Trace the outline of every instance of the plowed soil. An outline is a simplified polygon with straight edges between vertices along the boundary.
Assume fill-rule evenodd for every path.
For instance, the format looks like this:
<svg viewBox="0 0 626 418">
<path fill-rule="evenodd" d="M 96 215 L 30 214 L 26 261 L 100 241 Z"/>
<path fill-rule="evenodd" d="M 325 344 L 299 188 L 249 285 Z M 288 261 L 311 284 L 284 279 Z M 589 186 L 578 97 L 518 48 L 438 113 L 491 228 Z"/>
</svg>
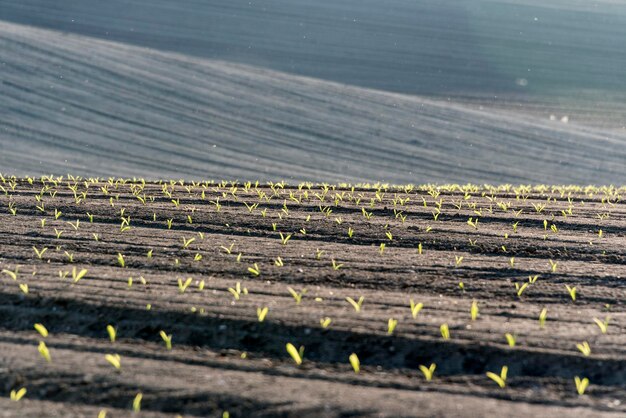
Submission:
<svg viewBox="0 0 626 418">
<path fill-rule="evenodd" d="M 445 187 L 344 187 L 260 185 L 197 183 L 61 180 L 6 180 L 0 183 L 0 281 L 0 416 L 96 416 L 105 409 L 108 416 L 130 416 L 135 395 L 142 393 L 140 416 L 221 416 L 227 410 L 231 417 L 473 416 L 624 416 L 626 412 L 626 205 L 620 198 L 625 189 Z M 287 342 L 304 348 L 304 362 L 298 367 L 285 349 Z M 499 371 L 508 366 L 506 385 L 502 389 L 485 374 Z M 577 393 L 574 377 L 590 379 L 583 396 Z M 427 381 L 418 366 L 436 364 L 433 379 Z M 9 400 L 9 392 L 24 387 L 28 392 L 19 402 Z M 121 367 L 118 371 L 104 357 L 108 354 L 119 354 Z M 352 352 L 360 359 L 360 373 L 355 373 L 348 359 Z M 49 347 L 50 363 L 37 350 L 41 340 Z M 106 328 L 109 324 L 117 328 L 116 341 L 112 343 Z M 409 300 L 424 304 L 414 318 Z M 364 298 L 359 313 L 347 300 Z M 42 323 L 50 334 L 45 338 L 33 328 Z M 256 308 L 268 308 L 267 316 L 260 322 Z M 479 312 L 474 321 L 469 313 L 474 300 Z M 441 324 L 449 325 L 449 339 L 442 338 Z M 585 356 L 577 346 L 587 342 L 591 352 Z M 170 351 L 159 332 L 172 336 Z M 72 269 L 88 271 L 75 282 Z M 543 309 L 548 310 L 543 327 L 538 319 Z M 397 319 L 397 326 L 389 333 L 389 319 Z M 605 334 L 595 320 L 608 323 Z M 303 296 L 298 304 L 289 289 Z M 507 342 L 507 332 L 516 339 L 513 346 Z M 576 289 L 575 302 L 566 286 Z M 519 291 L 536 274 L 537 280 Z"/>
</svg>

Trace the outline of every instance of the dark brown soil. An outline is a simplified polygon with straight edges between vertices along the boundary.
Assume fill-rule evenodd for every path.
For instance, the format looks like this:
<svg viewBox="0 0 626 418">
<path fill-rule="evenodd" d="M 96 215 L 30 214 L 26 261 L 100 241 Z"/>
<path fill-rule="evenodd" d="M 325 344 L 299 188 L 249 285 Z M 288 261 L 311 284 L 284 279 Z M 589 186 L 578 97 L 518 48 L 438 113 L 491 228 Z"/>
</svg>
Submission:
<svg viewBox="0 0 626 418">
<path fill-rule="evenodd" d="M 231 417 L 263 416 L 324 417 L 373 416 L 623 416 L 626 412 L 626 205 L 621 199 L 626 189 L 536 188 L 529 192 L 512 187 L 464 189 L 457 187 L 429 188 L 351 187 L 281 186 L 208 183 L 147 183 L 127 181 L 33 180 L 5 178 L 0 184 L 0 279 L 0 388 L 5 395 L 0 401 L 0 416 L 96 416 L 103 408 L 111 416 L 129 416 L 136 393 L 142 393 L 141 416 L 220 416 L 227 410 Z M 305 347 L 303 364 L 298 367 L 284 348 L 287 343 Z M 504 389 L 485 375 L 507 365 L 509 371 Z M 437 364 L 432 382 L 425 379 L 418 365 Z M 25 387 L 28 393 L 19 402 L 9 401 L 9 392 Z M 590 379 L 584 395 L 578 395 L 574 377 Z M 357 375 L 348 361 L 350 354 L 357 353 L 362 368 Z M 43 339 L 53 360 L 47 363 L 37 350 Z M 423 308 L 413 319 L 408 300 L 423 303 Z M 116 353 L 122 360 L 118 371 L 104 357 Z M 535 275 L 540 276 L 518 296 L 515 284 L 522 285 Z M 106 329 L 108 323 L 117 328 L 117 340 L 112 344 Z M 172 335 L 172 350 L 167 350 L 159 331 Z M 365 299 L 358 313 L 345 298 Z M 76 284 L 72 278 L 72 269 L 88 271 Z M 288 290 L 306 291 L 298 305 Z M 576 346 L 587 341 L 592 351 L 587 357 Z M 50 333 L 45 339 L 33 327 L 42 323 Z M 263 323 L 258 320 L 257 308 L 270 308 Z M 476 321 L 469 316 L 473 300 L 480 310 Z M 450 339 L 442 339 L 440 325 L 449 325 Z M 545 327 L 539 327 L 539 313 L 547 308 Z M 606 334 L 593 320 L 609 320 Z M 391 334 L 387 333 L 389 318 L 399 321 Z M 516 336 L 513 348 L 507 343 L 506 332 Z M 572 300 L 566 286 L 576 287 L 576 301 Z M 183 293 L 178 286 L 190 277 L 192 281 Z M 121 232 L 122 218 L 129 220 L 130 229 Z M 229 290 L 242 286 L 239 301 Z M 326 316 L 332 320 L 326 329 L 319 322 Z M 279 232 L 292 237 L 283 246 Z M 118 253 L 124 255 L 125 267 L 118 264 Z M 248 272 L 257 263 L 260 276 Z M 467 222 L 479 218 L 477 229 Z"/>
</svg>

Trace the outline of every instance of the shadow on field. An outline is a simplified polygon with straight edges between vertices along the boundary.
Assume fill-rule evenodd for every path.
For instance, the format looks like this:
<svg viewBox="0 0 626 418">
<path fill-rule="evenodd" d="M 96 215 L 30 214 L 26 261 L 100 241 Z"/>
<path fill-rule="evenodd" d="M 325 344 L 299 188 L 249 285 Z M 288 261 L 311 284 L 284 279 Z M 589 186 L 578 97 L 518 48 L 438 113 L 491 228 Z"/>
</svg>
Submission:
<svg viewBox="0 0 626 418">
<path fill-rule="evenodd" d="M 231 349 L 249 352 L 254 356 L 262 356 L 281 360 L 289 358 L 284 348 L 287 342 L 306 346 L 306 360 L 332 365 L 347 364 L 347 357 L 353 352 L 358 354 L 363 366 L 379 366 L 385 369 L 417 369 L 420 364 L 436 363 L 438 376 L 482 375 L 488 370 L 498 370 L 503 365 L 509 365 L 510 376 L 527 377 L 557 377 L 571 379 L 575 376 L 586 376 L 597 385 L 623 386 L 626 381 L 626 358 L 586 358 L 581 355 L 520 348 L 510 349 L 502 347 L 472 345 L 452 340 L 447 341 L 372 334 L 283 324 L 269 321 L 262 322 L 210 317 L 180 312 L 137 309 L 114 306 L 89 304 L 78 300 L 17 295 L 3 292 L 0 296 L 0 327 L 9 331 L 32 331 L 33 323 L 44 322 L 51 333 L 67 333 L 90 338 L 108 339 L 104 324 L 116 323 L 120 337 L 162 344 L 158 331 L 166 329 L 175 336 L 175 344 L 219 350 Z"/>
</svg>

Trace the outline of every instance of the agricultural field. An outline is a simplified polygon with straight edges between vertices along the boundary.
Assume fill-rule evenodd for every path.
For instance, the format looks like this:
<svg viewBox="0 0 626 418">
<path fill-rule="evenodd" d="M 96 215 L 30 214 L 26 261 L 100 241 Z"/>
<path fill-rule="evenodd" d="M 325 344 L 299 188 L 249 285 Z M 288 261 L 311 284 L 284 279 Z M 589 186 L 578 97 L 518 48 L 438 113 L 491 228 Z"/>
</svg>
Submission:
<svg viewBox="0 0 626 418">
<path fill-rule="evenodd" d="M 0 416 L 176 417 L 252 417 L 449 416 L 623 417 L 626 413 L 626 187 L 443 185 L 394 186 L 381 184 L 339 185 L 209 181 L 205 182 L 161 181 L 59 177 L 20 178 L 1 176 L 0 181 L 0 377 Z"/>
</svg>

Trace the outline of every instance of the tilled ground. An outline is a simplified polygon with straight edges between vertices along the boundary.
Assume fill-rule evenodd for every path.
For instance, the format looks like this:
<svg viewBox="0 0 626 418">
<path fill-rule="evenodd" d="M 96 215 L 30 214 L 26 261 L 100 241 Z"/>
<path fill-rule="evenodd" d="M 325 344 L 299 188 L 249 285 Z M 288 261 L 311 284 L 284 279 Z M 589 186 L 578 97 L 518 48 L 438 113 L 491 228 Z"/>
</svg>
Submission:
<svg viewBox="0 0 626 418">
<path fill-rule="evenodd" d="M 108 416 L 129 416 L 137 393 L 142 393 L 141 416 L 232 416 L 460 416 L 623 416 L 626 412 L 626 205 L 621 199 L 625 189 L 447 187 L 419 186 L 414 188 L 257 185 L 222 183 L 141 182 L 3 178 L 0 199 L 0 364 L 1 416 L 97 416 L 104 409 Z M 285 348 L 287 342 L 304 348 L 304 362 L 298 367 Z M 499 371 L 508 366 L 506 385 L 502 388 L 485 374 Z M 428 382 L 418 366 L 436 364 L 433 378 Z M 28 392 L 18 403 L 9 399 L 9 393 L 24 387 Z M 590 379 L 584 394 L 578 395 L 575 377 Z M 121 356 L 119 371 L 104 358 L 108 353 Z M 357 375 L 348 359 L 355 352 L 361 362 Z M 40 340 L 49 348 L 50 363 L 39 352 Z M 168 350 L 160 332 L 172 336 L 172 350 Z M 111 342 L 106 325 L 116 327 L 116 342 Z M 347 299 L 364 300 L 358 313 Z M 42 323 L 50 334 L 44 337 L 33 328 Z M 258 319 L 258 308 L 269 308 L 263 322 Z M 410 300 L 424 307 L 413 316 Z M 88 272 L 75 282 L 72 269 Z M 442 338 L 441 325 L 449 326 L 449 339 Z M 473 321 L 470 312 L 474 300 L 479 314 Z M 587 356 L 577 347 L 586 343 L 591 347 Z M 397 326 L 389 333 L 389 319 L 397 320 Z M 538 318 L 545 308 L 546 318 L 543 327 Z M 516 340 L 512 347 L 506 339 L 507 332 Z M 576 288 L 575 302 L 566 287 Z M 303 294 L 298 304 L 292 293 Z"/>
</svg>

